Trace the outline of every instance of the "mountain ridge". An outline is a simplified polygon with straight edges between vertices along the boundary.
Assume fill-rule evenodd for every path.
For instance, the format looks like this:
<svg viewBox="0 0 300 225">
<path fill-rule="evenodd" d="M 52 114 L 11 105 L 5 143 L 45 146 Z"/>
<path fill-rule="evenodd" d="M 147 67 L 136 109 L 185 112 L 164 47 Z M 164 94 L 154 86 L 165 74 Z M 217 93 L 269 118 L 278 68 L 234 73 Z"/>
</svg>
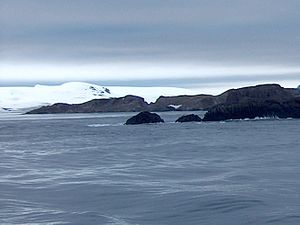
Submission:
<svg viewBox="0 0 300 225">
<path fill-rule="evenodd" d="M 244 104 L 250 102 L 255 102 L 274 101 L 280 103 L 287 102 L 295 98 L 300 96 L 300 93 L 295 91 L 297 89 L 290 89 L 284 88 L 277 84 L 265 84 L 261 85 L 253 86 L 235 89 L 231 89 L 217 96 L 209 95 L 183 95 L 168 97 L 161 96 L 153 103 L 147 103 L 144 98 L 138 96 L 130 95 L 118 98 L 102 99 L 96 99 L 80 104 L 65 104 L 59 103 L 49 106 L 44 106 L 38 109 L 33 110 L 27 113 L 32 114 L 55 113 L 73 113 L 106 112 L 121 112 L 152 111 L 182 111 L 205 110 L 209 110 L 219 105 L 230 105 L 237 104 L 235 105 Z"/>
</svg>

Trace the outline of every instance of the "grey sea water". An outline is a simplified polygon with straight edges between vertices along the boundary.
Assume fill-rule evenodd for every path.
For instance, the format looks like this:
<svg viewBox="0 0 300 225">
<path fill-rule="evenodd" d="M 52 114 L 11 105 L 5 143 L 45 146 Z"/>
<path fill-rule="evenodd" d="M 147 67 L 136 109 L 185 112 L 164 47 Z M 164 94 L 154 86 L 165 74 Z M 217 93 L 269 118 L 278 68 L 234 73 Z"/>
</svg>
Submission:
<svg viewBox="0 0 300 225">
<path fill-rule="evenodd" d="M 70 224 L 145 225 L 216 225 L 273 224 L 296 225 L 300 224 L 300 120 L 262 120 L 180 124 L 172 123 L 182 112 L 159 113 L 166 120 L 167 124 L 128 126 L 121 125 L 133 114 L 85 114 L 24 116 L 20 115 L 8 115 L 0 117 L 0 224 Z"/>
</svg>

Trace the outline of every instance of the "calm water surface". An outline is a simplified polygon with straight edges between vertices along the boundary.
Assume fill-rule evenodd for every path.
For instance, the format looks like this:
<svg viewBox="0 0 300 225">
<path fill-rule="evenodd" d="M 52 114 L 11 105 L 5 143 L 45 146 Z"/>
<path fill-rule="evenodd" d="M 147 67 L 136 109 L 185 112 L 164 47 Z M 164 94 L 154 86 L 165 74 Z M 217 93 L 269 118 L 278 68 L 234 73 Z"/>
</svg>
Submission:
<svg viewBox="0 0 300 225">
<path fill-rule="evenodd" d="M 178 124 L 171 122 L 184 113 L 171 112 L 159 114 L 166 120 L 166 124 L 129 126 L 122 125 L 133 113 L 113 114 L 29 115 L 0 115 L 0 224 L 70 224 L 145 225 L 220 225 L 269 224 L 300 225 L 300 120 L 268 120 Z"/>
</svg>

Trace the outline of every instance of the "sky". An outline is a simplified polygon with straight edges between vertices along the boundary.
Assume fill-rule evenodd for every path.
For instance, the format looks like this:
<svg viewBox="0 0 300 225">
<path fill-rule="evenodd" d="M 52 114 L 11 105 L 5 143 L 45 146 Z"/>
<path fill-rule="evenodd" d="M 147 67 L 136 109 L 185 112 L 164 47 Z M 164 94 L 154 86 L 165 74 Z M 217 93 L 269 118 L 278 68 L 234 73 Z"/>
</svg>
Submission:
<svg viewBox="0 0 300 225">
<path fill-rule="evenodd" d="M 196 88 L 205 92 L 217 92 L 230 88 L 265 83 L 278 83 L 286 87 L 297 87 L 300 83 L 300 0 L 294 0 L 162 0 L 17 0 L 0 0 L 0 86 L 31 85 L 38 83 L 49 84 L 77 81 L 93 82 L 101 85 L 170 86 Z"/>
</svg>

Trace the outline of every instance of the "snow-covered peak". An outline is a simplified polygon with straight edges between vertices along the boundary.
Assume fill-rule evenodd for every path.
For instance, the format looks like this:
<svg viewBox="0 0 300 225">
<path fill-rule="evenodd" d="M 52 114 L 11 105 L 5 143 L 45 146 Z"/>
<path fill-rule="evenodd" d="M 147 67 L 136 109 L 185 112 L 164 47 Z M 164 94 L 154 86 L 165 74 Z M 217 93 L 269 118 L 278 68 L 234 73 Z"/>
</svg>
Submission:
<svg viewBox="0 0 300 225">
<path fill-rule="evenodd" d="M 93 96 L 105 96 L 110 94 L 110 90 L 107 88 L 97 85 L 88 83 L 80 82 L 69 82 L 58 86 L 54 86 L 42 85 L 38 84 L 33 87 L 39 90 L 42 90 L 46 88 L 46 89 L 50 87 L 55 88 L 62 90 L 64 89 L 70 91 L 83 92 L 87 94 L 91 94 L 91 92 Z"/>
<path fill-rule="evenodd" d="M 64 83 L 66 84 L 52 86 L 44 85 L 36 85 L 33 87 L 0 87 L 0 107 L 5 108 L 18 109 L 35 107 L 57 103 L 59 102 L 73 104 L 82 103 L 88 101 L 92 99 L 103 98 L 107 98 L 111 97 L 109 89 L 101 86 L 87 83 L 77 82 Z"/>
</svg>

